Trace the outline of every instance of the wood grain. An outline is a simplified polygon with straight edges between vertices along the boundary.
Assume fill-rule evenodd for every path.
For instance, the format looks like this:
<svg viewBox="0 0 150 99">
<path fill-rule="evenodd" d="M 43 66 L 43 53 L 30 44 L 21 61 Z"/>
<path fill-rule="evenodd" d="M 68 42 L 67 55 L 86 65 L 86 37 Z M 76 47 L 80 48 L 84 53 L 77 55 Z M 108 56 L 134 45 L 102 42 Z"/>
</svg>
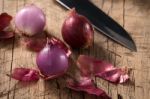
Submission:
<svg viewBox="0 0 150 99">
<path fill-rule="evenodd" d="M 79 54 L 85 54 L 97 57 L 97 58 L 104 59 L 119 67 L 125 66 L 133 69 L 130 74 L 131 81 L 126 84 L 118 85 L 117 86 L 107 82 L 99 78 L 95 78 L 95 83 L 96 81 L 97 86 L 103 89 L 114 99 L 149 99 L 150 97 L 150 36 L 150 30 L 149 32 L 150 24 L 150 4 L 149 0 L 91 0 L 95 5 L 103 10 L 103 11 L 114 19 L 128 31 L 134 40 L 137 46 L 137 52 L 132 52 L 122 46 L 111 40 L 102 34 L 100 34 L 95 29 L 94 40 L 94 45 L 88 49 L 84 50 L 74 51 L 74 56 L 75 60 Z M 41 79 L 35 84 L 29 84 L 28 86 L 24 86 L 18 82 L 5 75 L 11 73 L 13 68 L 18 67 L 24 67 L 37 68 L 35 63 L 36 53 L 31 52 L 25 49 L 23 45 L 20 44 L 20 39 L 22 38 L 16 36 L 15 38 L 9 41 L 1 42 L 0 43 L 0 99 L 97 99 L 97 97 L 91 96 L 81 92 L 75 92 L 70 90 L 65 87 L 65 81 L 63 77 L 55 80 L 45 81 Z M 61 26 L 64 20 L 67 15 L 68 11 L 58 4 L 57 4 L 55 0 L 0 0 L 0 12 L 6 12 L 10 14 L 14 17 L 17 11 L 26 5 L 32 3 L 38 6 L 43 10 L 46 15 L 47 21 L 46 29 L 52 34 L 62 39 L 60 29 L 61 31 Z M 75 64 L 72 63 L 71 69 L 75 67 Z M 69 74 L 76 71 L 70 70 Z"/>
</svg>

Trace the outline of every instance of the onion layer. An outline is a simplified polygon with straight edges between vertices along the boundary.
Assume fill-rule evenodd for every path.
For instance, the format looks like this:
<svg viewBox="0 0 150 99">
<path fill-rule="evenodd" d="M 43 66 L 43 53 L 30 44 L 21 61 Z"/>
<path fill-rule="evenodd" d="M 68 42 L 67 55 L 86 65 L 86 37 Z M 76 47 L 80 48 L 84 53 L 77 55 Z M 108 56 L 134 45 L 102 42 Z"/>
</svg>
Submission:
<svg viewBox="0 0 150 99">
<path fill-rule="evenodd" d="M 42 33 L 43 30 L 45 25 L 45 20 L 46 22 L 45 16 L 42 10 L 36 6 L 32 4 L 27 6 L 26 6 L 18 12 L 15 18 L 15 24 L 18 30 L 25 34 L 30 36 L 34 35 L 38 33 Z"/>
<path fill-rule="evenodd" d="M 122 83 L 123 83 L 129 80 L 128 71 L 128 69 L 126 68 L 117 68 L 115 67 L 111 64 L 105 61 L 91 57 L 84 55 L 80 55 L 77 61 L 77 64 L 81 72 L 81 74 L 82 76 L 91 77 L 91 75 L 93 75 L 104 79 L 115 84 Z"/>
<path fill-rule="evenodd" d="M 9 76 L 15 79 L 23 82 L 27 82 L 38 81 L 39 79 L 39 72 L 37 70 L 25 68 L 16 68 L 12 71 L 14 72 L 10 75 Z"/>
<path fill-rule="evenodd" d="M 14 33 L 13 32 L 9 30 L 10 23 L 12 19 L 12 16 L 7 14 L 8 13 L 1 13 L 0 16 L 0 40 L 3 40 L 8 39 L 14 37 Z"/>
<path fill-rule="evenodd" d="M 40 33 L 42 34 L 35 35 L 31 37 L 25 36 L 22 37 L 21 42 L 24 46 L 25 44 L 25 46 L 28 50 L 38 52 L 44 48 L 47 42 L 47 38 L 45 34 L 44 33 Z"/>
<path fill-rule="evenodd" d="M 99 99 L 111 99 L 105 92 L 105 91 L 95 86 L 93 82 L 90 78 L 82 77 L 83 78 L 79 78 L 81 79 L 77 81 L 76 80 L 70 79 L 67 81 L 67 87 L 71 89 L 76 91 L 80 91 L 85 92 L 89 94 L 98 96 Z"/>
</svg>

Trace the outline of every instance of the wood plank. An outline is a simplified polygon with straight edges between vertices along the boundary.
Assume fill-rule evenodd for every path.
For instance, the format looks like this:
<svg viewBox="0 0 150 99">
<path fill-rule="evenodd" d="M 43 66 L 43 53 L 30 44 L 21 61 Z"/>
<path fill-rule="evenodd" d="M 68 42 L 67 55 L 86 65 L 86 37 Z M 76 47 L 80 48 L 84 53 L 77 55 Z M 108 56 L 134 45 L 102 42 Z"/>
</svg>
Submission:
<svg viewBox="0 0 150 99">
<path fill-rule="evenodd" d="M 150 96 L 150 77 L 149 79 L 150 73 L 150 60 L 149 62 L 150 56 L 150 32 L 149 34 L 150 21 L 148 20 L 150 17 L 150 9 L 149 0 L 91 0 L 96 6 L 100 8 L 109 15 L 127 30 L 132 37 L 135 41 L 139 52 L 132 52 L 124 47 L 111 40 L 102 34 L 95 30 L 94 39 L 94 45 L 89 48 L 90 49 L 85 49 L 74 51 L 74 57 L 76 60 L 79 54 L 84 54 L 96 57 L 102 59 L 106 60 L 110 62 L 116 66 L 121 67 L 126 66 L 133 69 L 130 75 L 131 82 L 129 82 L 126 84 L 114 85 L 103 80 L 99 78 L 95 78 L 95 82 L 98 87 L 103 89 L 114 99 L 120 99 L 121 96 L 124 99 L 148 99 Z M 65 81 L 64 76 L 54 80 L 46 81 L 41 79 L 35 84 L 29 84 L 29 86 L 23 86 L 15 80 L 9 78 L 5 74 L 12 72 L 10 71 L 16 67 L 22 67 L 37 68 L 35 63 L 36 53 L 31 52 L 25 49 L 23 45 L 20 44 L 20 37 L 16 37 L 15 39 L 10 41 L 8 44 L 0 42 L 0 79 L 2 79 L 0 82 L 0 98 L 3 99 L 97 99 L 97 97 L 85 94 L 86 93 L 72 91 L 65 87 Z M 54 35 L 62 40 L 61 32 L 61 28 L 62 24 L 68 13 L 68 11 L 66 10 L 58 4 L 57 4 L 55 0 L 0 0 L 0 12 L 7 12 L 15 17 L 16 12 L 24 6 L 33 3 L 39 7 L 42 8 L 47 18 L 47 24 L 45 28 L 49 33 Z M 72 74 L 76 71 L 75 69 L 76 65 L 73 62 L 69 71 L 67 72 Z"/>
<path fill-rule="evenodd" d="M 109 15 L 117 22 L 121 25 L 123 26 L 123 18 L 124 14 L 123 16 L 124 8 L 124 3 L 122 0 L 121 2 L 119 1 L 111 0 L 110 3 L 111 3 L 110 7 L 108 11 L 108 15 Z M 111 52 L 109 53 L 108 57 L 108 61 L 115 65 L 116 66 L 118 66 L 118 64 L 116 64 L 118 60 L 118 57 L 119 59 L 122 55 L 116 52 L 116 51 L 119 46 L 120 50 L 122 46 L 113 41 L 109 39 L 108 38 L 107 45 L 107 50 Z M 122 95 L 118 92 L 118 88 L 116 87 L 119 87 L 109 83 L 108 86 L 108 92 L 113 99 L 117 99 L 119 94 L 120 96 Z"/>
<path fill-rule="evenodd" d="M 149 54 L 149 50 L 150 46 L 147 45 L 150 43 L 148 39 L 149 39 L 149 29 L 150 21 L 149 21 L 146 19 L 150 17 L 149 9 L 150 5 L 146 3 L 148 3 L 148 0 L 144 0 L 143 2 L 138 0 L 136 0 L 133 2 L 126 0 L 127 5 L 126 6 L 126 14 L 127 12 L 125 19 L 128 20 L 125 25 L 131 32 L 133 36 L 136 41 L 136 42 L 138 49 L 138 53 L 135 54 L 136 59 L 133 60 L 137 63 L 134 64 L 135 71 L 134 75 L 135 83 L 135 99 L 138 98 L 148 99 L 146 98 L 149 97 L 149 86 L 148 82 L 149 76 L 148 78 L 149 72 L 149 59 L 148 57 L 150 56 Z M 139 35 L 136 35 L 137 34 Z"/>
<path fill-rule="evenodd" d="M 109 57 L 107 56 L 111 53 L 107 50 L 108 44 L 108 38 L 105 36 L 101 34 L 97 33 L 99 31 L 96 31 L 95 36 L 95 46 L 94 44 L 95 48 L 94 51 L 96 51 L 95 56 L 100 59 L 102 59 L 108 61 L 109 61 Z M 99 0 L 96 1 L 99 2 L 97 6 L 103 10 L 107 15 L 109 11 L 109 10 L 111 6 L 111 1 L 107 0 L 104 0 L 100 2 Z M 96 77 L 96 82 L 98 87 L 101 88 L 106 91 L 106 94 L 107 92 L 110 96 L 109 91 L 109 85 L 107 81 L 97 78 Z M 95 1 L 94 4 L 96 4 Z"/>
<path fill-rule="evenodd" d="M 0 90 L 1 96 L 0 94 L 1 99 L 5 99 L 7 98 L 9 99 L 9 95 L 12 91 L 10 85 L 11 87 L 11 80 L 10 78 L 6 76 L 6 74 L 10 74 L 12 69 L 12 65 L 13 59 L 12 60 L 13 56 L 13 53 L 14 39 L 12 39 L 8 41 L 0 41 L 0 65 L 1 63 L 0 68 L 0 70 L 2 74 L 0 75 L 0 79 L 4 79 L 0 81 L 0 88 L 1 86 Z M 16 9 L 11 9 L 16 7 L 15 4 L 17 2 L 13 1 L 10 1 L 2 0 L 0 1 L 1 9 L 0 8 L 1 12 L 6 12 L 11 15 L 14 16 Z M 12 4 L 14 5 L 11 5 Z"/>
</svg>

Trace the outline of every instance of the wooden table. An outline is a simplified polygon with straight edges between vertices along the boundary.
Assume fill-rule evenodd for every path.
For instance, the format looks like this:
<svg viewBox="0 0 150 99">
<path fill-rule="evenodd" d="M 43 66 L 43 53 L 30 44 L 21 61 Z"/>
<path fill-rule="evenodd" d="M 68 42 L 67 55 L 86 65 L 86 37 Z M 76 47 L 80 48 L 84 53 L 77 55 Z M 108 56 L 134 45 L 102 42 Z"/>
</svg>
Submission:
<svg viewBox="0 0 150 99">
<path fill-rule="evenodd" d="M 102 59 L 104 59 L 119 67 L 126 66 L 132 69 L 130 76 L 131 81 L 126 84 L 120 85 L 114 85 L 103 80 L 98 78 L 94 79 L 97 86 L 103 89 L 114 99 L 150 99 L 150 38 L 149 40 L 150 34 L 150 0 L 91 0 L 92 2 L 113 18 L 127 30 L 133 38 L 137 46 L 137 52 L 132 52 L 124 47 L 111 40 L 105 36 L 95 31 L 94 40 L 94 46 L 93 46 L 86 50 L 74 51 L 74 56 L 77 57 L 80 53 L 93 56 Z M 35 84 L 31 84 L 27 86 L 22 85 L 16 81 L 5 75 L 11 73 L 12 69 L 16 67 L 25 67 L 36 68 L 35 60 L 36 54 L 32 52 L 25 49 L 23 45 L 20 44 L 20 39 L 21 38 L 17 37 L 8 43 L 0 43 L 0 99 L 96 99 L 96 97 L 91 96 L 81 92 L 75 92 L 70 90 L 65 87 L 64 80 L 63 78 L 59 78 L 55 80 L 45 81 L 41 79 Z M 24 5 L 33 3 L 43 9 L 46 15 L 47 19 L 47 27 L 46 25 L 47 30 L 54 35 L 62 39 L 60 30 L 65 17 L 67 16 L 68 11 L 63 8 L 58 4 L 57 4 L 55 0 L 0 0 L 0 12 L 6 12 L 14 16 L 18 10 L 22 8 Z"/>
</svg>

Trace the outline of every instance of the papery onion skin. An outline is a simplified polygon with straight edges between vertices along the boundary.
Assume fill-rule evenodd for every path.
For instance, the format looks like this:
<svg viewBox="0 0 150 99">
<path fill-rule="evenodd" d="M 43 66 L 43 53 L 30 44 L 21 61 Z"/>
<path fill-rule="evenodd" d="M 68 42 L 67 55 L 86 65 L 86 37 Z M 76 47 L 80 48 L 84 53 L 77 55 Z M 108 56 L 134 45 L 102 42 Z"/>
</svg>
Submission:
<svg viewBox="0 0 150 99">
<path fill-rule="evenodd" d="M 40 34 L 32 36 L 33 37 L 26 36 L 22 36 L 21 43 L 22 44 L 26 47 L 24 48 L 26 48 L 31 51 L 38 52 L 44 48 L 47 42 L 47 38 L 45 34 L 44 33 L 40 33 Z"/>
<path fill-rule="evenodd" d="M 39 72 L 37 70 L 26 68 L 16 68 L 12 71 L 14 72 L 10 75 L 7 75 L 17 80 L 24 82 L 29 82 L 38 81 L 40 76 L 39 77 Z"/>
<path fill-rule="evenodd" d="M 22 32 L 24 34 L 29 35 L 27 36 L 32 36 L 38 33 L 42 33 L 43 30 L 46 22 L 46 19 L 44 14 L 42 10 L 36 6 L 32 4 L 27 6 L 26 6 L 18 12 L 15 18 L 15 24 L 18 30 Z"/>
<path fill-rule="evenodd" d="M 64 45 L 64 42 L 63 42 L 59 39 L 55 37 L 52 37 L 50 40 L 51 43 L 58 46 L 58 47 L 62 49 L 67 53 L 65 54 L 69 57 L 72 53 L 70 49 L 70 48 L 67 47 L 65 43 Z"/>
<path fill-rule="evenodd" d="M 0 31 L 4 31 L 5 28 L 9 26 L 12 19 L 12 16 L 6 13 L 1 13 L 0 16 Z"/>
<path fill-rule="evenodd" d="M 9 31 L 0 31 L 0 40 L 6 40 L 7 38 L 7 40 L 14 37 L 14 33 Z"/>
<path fill-rule="evenodd" d="M 68 79 L 67 82 L 67 87 L 75 91 L 80 91 L 85 92 L 92 95 L 95 95 L 100 98 L 97 99 L 110 99 L 112 98 L 108 96 L 105 91 L 95 86 L 92 80 L 92 79 L 85 77 L 80 77 L 83 79 L 81 79 L 78 81 L 77 81 L 73 79 Z"/>
<path fill-rule="evenodd" d="M 53 45 L 52 43 L 48 43 L 39 53 L 37 56 L 36 61 L 38 67 L 41 73 L 45 78 L 46 79 L 50 79 L 55 78 L 65 73 L 69 66 L 68 61 L 68 56 L 67 56 L 65 51 L 57 46 L 58 45 Z"/>
<path fill-rule="evenodd" d="M 6 13 L 1 13 L 0 16 L 0 40 L 6 40 L 7 38 L 7 40 L 14 37 L 15 36 L 14 33 L 10 28 L 11 25 L 10 25 L 12 18 L 12 16 Z"/>
<path fill-rule="evenodd" d="M 63 38 L 66 42 L 69 45 L 73 48 L 78 48 L 91 46 L 92 45 L 94 32 L 93 28 L 91 24 L 87 18 L 83 16 L 78 14 L 75 10 L 76 9 L 72 9 L 69 16 L 66 18 L 63 24 L 62 29 L 62 34 Z"/>
<path fill-rule="evenodd" d="M 85 55 L 81 55 L 78 57 L 77 64 L 77 65 L 80 70 L 81 75 L 83 76 L 90 77 L 94 75 L 94 76 L 102 78 L 106 80 L 115 84 L 123 83 L 129 80 L 128 69 L 129 68 L 119 68 L 115 67 L 111 64 L 103 60 L 98 59 Z"/>
</svg>

